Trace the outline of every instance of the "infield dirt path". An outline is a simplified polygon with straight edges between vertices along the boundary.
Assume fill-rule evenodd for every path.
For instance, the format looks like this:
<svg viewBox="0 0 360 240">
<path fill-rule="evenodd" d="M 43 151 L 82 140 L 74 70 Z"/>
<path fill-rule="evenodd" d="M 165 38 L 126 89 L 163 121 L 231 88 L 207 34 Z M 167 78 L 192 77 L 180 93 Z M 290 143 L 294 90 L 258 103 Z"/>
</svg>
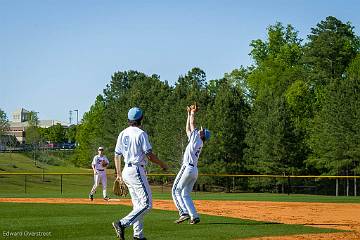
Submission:
<svg viewBox="0 0 360 240">
<path fill-rule="evenodd" d="M 252 238 L 251 240 L 257 239 L 266 240 L 355 240 L 360 240 L 360 204 L 322 203 L 286 202 L 270 202 L 248 201 L 219 201 L 197 200 L 195 204 L 199 212 L 205 214 L 255 220 L 259 221 L 274 222 L 289 224 L 298 224 L 324 228 L 331 228 L 345 230 L 349 230 L 352 232 L 346 232 L 326 234 L 314 234 L 274 237 Z M 107 202 L 97 199 L 91 202 L 87 199 L 77 198 L 0 198 L 0 202 L 41 203 L 83 204 L 116 204 L 131 205 L 130 199 L 112 199 Z M 176 210 L 172 200 L 154 200 L 152 208 L 164 210 Z"/>
</svg>

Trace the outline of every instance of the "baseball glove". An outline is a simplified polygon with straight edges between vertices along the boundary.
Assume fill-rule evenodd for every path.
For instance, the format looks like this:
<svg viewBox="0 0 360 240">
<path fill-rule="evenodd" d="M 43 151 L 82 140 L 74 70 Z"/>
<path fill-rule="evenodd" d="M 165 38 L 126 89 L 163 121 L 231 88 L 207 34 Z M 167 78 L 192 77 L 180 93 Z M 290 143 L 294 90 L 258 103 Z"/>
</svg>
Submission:
<svg viewBox="0 0 360 240">
<path fill-rule="evenodd" d="M 120 180 L 121 179 L 117 179 L 114 181 L 113 188 L 113 192 L 116 196 L 120 196 L 124 197 L 127 196 L 128 192 L 128 189 L 124 181 Z"/>
<path fill-rule="evenodd" d="M 193 112 L 197 112 L 199 109 L 199 107 L 195 101 L 194 104 L 190 106 L 190 111 Z"/>
<path fill-rule="evenodd" d="M 108 163 L 104 160 L 102 160 L 101 164 L 103 168 L 104 166 L 104 168 L 108 166 Z"/>
</svg>

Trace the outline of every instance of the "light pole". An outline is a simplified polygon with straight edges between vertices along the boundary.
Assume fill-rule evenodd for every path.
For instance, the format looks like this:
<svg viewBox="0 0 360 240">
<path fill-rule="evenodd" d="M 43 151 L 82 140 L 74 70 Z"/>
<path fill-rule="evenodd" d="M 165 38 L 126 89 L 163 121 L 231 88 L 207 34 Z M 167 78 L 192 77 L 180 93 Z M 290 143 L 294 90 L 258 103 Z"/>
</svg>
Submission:
<svg viewBox="0 0 360 240">
<path fill-rule="evenodd" d="M 31 121 L 34 121 L 35 123 L 35 129 L 32 131 L 34 131 L 33 147 L 33 154 L 35 167 L 37 165 L 36 162 L 36 149 L 38 145 L 40 140 L 37 134 L 38 132 L 38 128 L 37 130 L 38 124 L 38 120 L 39 122 L 38 116 L 39 112 L 32 111 L 31 114 Z"/>
<path fill-rule="evenodd" d="M 76 121 L 77 119 L 76 125 L 78 125 L 78 110 L 74 110 L 72 111 L 76 111 Z"/>
</svg>

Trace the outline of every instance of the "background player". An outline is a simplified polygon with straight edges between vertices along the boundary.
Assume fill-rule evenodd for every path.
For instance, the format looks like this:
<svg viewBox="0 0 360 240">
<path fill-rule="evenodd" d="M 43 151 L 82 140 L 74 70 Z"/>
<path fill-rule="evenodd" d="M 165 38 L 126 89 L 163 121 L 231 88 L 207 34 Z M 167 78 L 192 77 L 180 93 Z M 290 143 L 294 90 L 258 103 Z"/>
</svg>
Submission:
<svg viewBox="0 0 360 240">
<path fill-rule="evenodd" d="M 115 150 L 115 162 L 117 178 L 123 180 L 127 186 L 132 200 L 133 210 L 126 216 L 120 220 L 112 223 L 119 239 L 124 240 L 125 238 L 125 229 L 131 225 L 133 225 L 134 234 L 133 239 L 138 239 L 145 240 L 143 232 L 143 220 L 144 214 L 152 208 L 152 196 L 150 187 L 146 177 L 145 168 L 147 163 L 145 156 L 152 162 L 158 164 L 161 168 L 165 170 L 168 168 L 167 164 L 158 159 L 156 155 L 152 151 L 152 147 L 149 141 L 147 133 L 141 129 L 141 121 L 143 117 L 142 109 L 135 107 L 129 110 L 128 115 L 128 121 L 129 127 L 125 129 L 119 134 Z M 124 160 L 124 168 L 121 175 L 121 156 Z"/>
<path fill-rule="evenodd" d="M 196 224 L 200 222 L 200 219 L 198 215 L 192 200 L 190 194 L 197 179 L 198 175 L 198 171 L 197 166 L 198 160 L 204 141 L 210 139 L 210 133 L 207 129 L 203 129 L 199 130 L 195 128 L 195 114 L 197 111 L 197 105 L 193 105 L 187 108 L 188 115 L 187 113 L 186 131 L 189 141 L 189 142 L 184 153 L 182 166 L 178 174 L 175 179 L 174 184 L 172 188 L 172 197 L 174 202 L 176 206 L 179 211 L 180 218 L 174 222 L 181 223 L 186 220 L 190 219 L 190 224 Z"/>
<path fill-rule="evenodd" d="M 92 163 L 92 166 L 94 174 L 94 184 L 89 195 L 89 199 L 93 202 L 93 196 L 96 191 L 97 186 L 98 187 L 101 178 L 101 182 L 103 190 L 103 197 L 105 201 L 110 200 L 107 196 L 106 190 L 107 184 L 106 167 L 109 165 L 109 161 L 105 155 L 103 155 L 104 149 L 103 147 L 99 147 L 98 150 L 98 155 L 94 156 Z"/>
</svg>

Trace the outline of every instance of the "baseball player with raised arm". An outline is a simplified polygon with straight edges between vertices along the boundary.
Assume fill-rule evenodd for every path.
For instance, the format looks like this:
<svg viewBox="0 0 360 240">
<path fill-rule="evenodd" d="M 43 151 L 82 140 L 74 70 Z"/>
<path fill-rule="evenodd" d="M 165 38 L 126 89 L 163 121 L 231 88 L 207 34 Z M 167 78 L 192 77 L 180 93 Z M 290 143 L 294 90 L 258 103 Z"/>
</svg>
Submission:
<svg viewBox="0 0 360 240">
<path fill-rule="evenodd" d="M 172 197 L 175 204 L 179 212 L 180 218 L 174 222 L 180 224 L 181 223 L 189 219 L 190 219 L 190 224 L 196 224 L 200 222 L 200 219 L 190 195 L 190 194 L 197 179 L 198 175 L 197 163 L 205 140 L 209 140 L 210 136 L 209 130 L 200 128 L 202 129 L 199 130 L 195 128 L 195 114 L 197 111 L 197 104 L 187 107 L 187 112 L 186 133 L 188 137 L 189 142 L 186 148 L 183 156 L 183 160 L 181 168 L 175 179 L 172 189 Z"/>
<path fill-rule="evenodd" d="M 146 176 L 145 169 L 147 162 L 146 158 L 152 162 L 159 165 L 164 171 L 168 168 L 167 164 L 157 158 L 157 157 L 152 151 L 152 147 L 149 141 L 147 133 L 141 129 L 141 121 L 143 117 L 142 109 L 135 107 L 128 110 L 128 122 L 129 126 L 120 133 L 117 140 L 115 151 L 115 162 L 117 178 L 124 181 L 128 188 L 132 201 L 133 209 L 129 214 L 118 221 L 113 222 L 112 224 L 119 239 L 124 240 L 125 238 L 125 229 L 133 224 L 133 239 L 138 240 L 146 240 L 143 231 L 143 217 L 152 207 L 152 193 Z M 122 157 L 124 161 L 124 167 L 121 174 L 121 161 Z"/>
<path fill-rule="evenodd" d="M 92 163 L 92 166 L 94 174 L 94 184 L 89 195 L 89 198 L 92 202 L 95 193 L 101 179 L 101 182 L 103 190 L 103 197 L 105 201 L 110 200 L 107 196 L 106 190 L 107 184 L 106 167 L 109 165 L 109 161 L 105 155 L 103 155 L 104 148 L 99 146 L 98 151 L 98 155 L 94 156 Z"/>
</svg>

